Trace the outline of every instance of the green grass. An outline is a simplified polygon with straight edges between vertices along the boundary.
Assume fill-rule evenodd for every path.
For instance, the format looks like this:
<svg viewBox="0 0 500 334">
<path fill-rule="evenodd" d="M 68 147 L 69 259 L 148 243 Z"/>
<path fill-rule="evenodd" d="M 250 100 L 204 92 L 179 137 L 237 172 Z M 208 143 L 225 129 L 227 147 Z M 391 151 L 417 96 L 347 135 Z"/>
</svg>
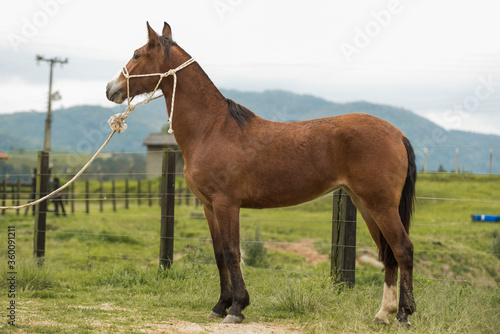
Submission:
<svg viewBox="0 0 500 334">
<path fill-rule="evenodd" d="M 2 321 L 0 332 L 52 333 L 122 332 L 133 333 L 160 331 L 163 325 L 171 319 L 201 324 L 218 323 L 205 317 L 218 299 L 219 283 L 206 221 L 196 215 L 202 208 L 187 205 L 176 206 L 175 249 L 176 259 L 171 270 L 158 271 L 160 212 L 157 202 L 150 208 L 145 200 L 140 208 L 133 200 L 127 211 L 120 202 L 116 214 L 107 199 L 104 213 L 100 214 L 98 202 L 91 203 L 91 215 L 85 215 L 83 202 L 76 201 L 76 214 L 65 217 L 48 216 L 47 240 L 45 264 L 41 269 L 32 258 L 33 219 L 8 212 L 0 218 L 0 245 L 7 245 L 7 226 L 16 225 L 17 328 L 11 328 Z M 411 318 L 413 326 L 409 329 L 371 324 L 372 318 L 379 308 L 382 296 L 383 272 L 368 266 L 357 266 L 356 285 L 352 290 L 330 281 L 328 261 L 308 266 L 302 256 L 273 249 L 265 249 L 265 267 L 244 266 L 244 273 L 252 304 L 245 310 L 246 324 L 261 323 L 297 327 L 307 333 L 381 332 L 450 333 L 493 333 L 500 328 L 500 294 L 498 284 L 489 282 L 500 282 L 500 258 L 494 255 L 494 240 L 500 229 L 500 224 L 470 222 L 470 213 L 500 213 L 500 177 L 463 175 L 419 175 L 417 190 L 418 202 L 411 233 L 415 248 L 415 293 L 417 312 Z M 241 229 L 242 241 L 254 238 L 258 223 L 260 239 L 270 242 L 296 242 L 306 239 L 314 240 L 314 245 L 319 252 L 329 254 L 331 238 L 331 195 L 313 202 L 290 208 L 267 210 L 241 210 Z M 7 296 L 7 247 L 0 248 L 0 307 L 6 308 L 10 300 Z M 357 247 L 370 249 L 375 246 L 362 220 L 358 216 Z M 433 198 L 487 199 L 491 201 L 446 201 Z"/>
</svg>

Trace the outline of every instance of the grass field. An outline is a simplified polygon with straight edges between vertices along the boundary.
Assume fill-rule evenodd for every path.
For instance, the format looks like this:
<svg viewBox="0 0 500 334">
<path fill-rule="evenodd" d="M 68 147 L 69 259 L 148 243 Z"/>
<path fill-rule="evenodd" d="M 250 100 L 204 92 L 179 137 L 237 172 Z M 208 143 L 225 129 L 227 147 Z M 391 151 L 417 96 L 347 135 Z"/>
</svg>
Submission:
<svg viewBox="0 0 500 334">
<path fill-rule="evenodd" d="M 471 223 L 470 214 L 500 214 L 500 177 L 465 175 L 419 175 L 417 186 L 418 203 L 410 234 L 415 246 L 415 297 L 418 311 L 411 318 L 411 328 L 375 325 L 370 322 L 380 306 L 384 272 L 367 264 L 357 266 L 355 288 L 349 289 L 330 281 L 328 255 L 330 250 L 332 197 L 328 196 L 297 207 L 268 210 L 241 210 L 241 232 L 244 249 L 253 246 L 258 225 L 259 240 L 266 243 L 265 256 L 258 267 L 247 266 L 243 269 L 252 304 L 245 311 L 246 319 L 243 325 L 221 328 L 218 320 L 210 320 L 206 317 L 218 298 L 219 283 L 206 222 L 200 217 L 201 207 L 182 205 L 176 207 L 175 246 L 176 259 L 171 270 L 165 271 L 158 270 L 160 209 L 156 206 L 139 206 L 132 200 L 127 211 L 121 203 L 117 212 L 113 212 L 108 200 L 103 213 L 99 213 L 97 200 L 93 202 L 90 215 L 85 215 L 82 202 L 76 202 L 77 213 L 67 217 L 48 215 L 46 256 L 43 268 L 39 268 L 32 258 L 33 248 L 33 219 L 7 212 L 5 216 L 0 216 L 0 303 L 5 315 L 10 303 L 7 260 L 8 226 L 16 226 L 16 328 L 8 326 L 6 315 L 0 325 L 0 331 L 26 333 L 145 333 L 152 332 L 178 333 L 251 331 L 262 332 L 346 333 L 408 332 L 413 333 L 496 333 L 500 327 L 500 258 L 494 248 L 495 237 L 500 231 L 500 223 Z M 374 245 L 362 220 L 358 216 L 357 247 L 374 253 Z M 321 256 L 313 264 L 302 251 L 311 249 Z M 299 251 L 294 251 L 287 245 L 294 245 Z"/>
</svg>

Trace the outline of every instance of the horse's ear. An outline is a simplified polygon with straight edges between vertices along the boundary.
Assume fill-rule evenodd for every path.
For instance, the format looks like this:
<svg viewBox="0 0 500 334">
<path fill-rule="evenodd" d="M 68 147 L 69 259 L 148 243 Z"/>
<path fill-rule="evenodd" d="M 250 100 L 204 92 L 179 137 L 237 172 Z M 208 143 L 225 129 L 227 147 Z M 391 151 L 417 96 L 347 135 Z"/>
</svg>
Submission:
<svg viewBox="0 0 500 334">
<path fill-rule="evenodd" d="M 158 34 L 150 27 L 149 22 L 147 22 L 148 38 L 148 46 L 152 47 L 156 45 L 158 42 Z"/>
<path fill-rule="evenodd" d="M 164 26 L 163 28 L 162 35 L 166 36 L 170 39 L 172 40 L 172 31 L 170 25 L 166 22 L 164 22 Z"/>
</svg>

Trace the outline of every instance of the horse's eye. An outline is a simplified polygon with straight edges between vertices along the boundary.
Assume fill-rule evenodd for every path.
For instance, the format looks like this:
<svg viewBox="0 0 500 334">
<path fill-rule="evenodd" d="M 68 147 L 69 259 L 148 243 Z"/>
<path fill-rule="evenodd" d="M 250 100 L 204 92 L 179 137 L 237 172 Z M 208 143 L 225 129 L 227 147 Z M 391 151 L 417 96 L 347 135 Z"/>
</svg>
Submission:
<svg viewBox="0 0 500 334">
<path fill-rule="evenodd" d="M 134 60 L 138 60 L 140 57 L 141 56 L 134 53 L 133 58 Z"/>
</svg>

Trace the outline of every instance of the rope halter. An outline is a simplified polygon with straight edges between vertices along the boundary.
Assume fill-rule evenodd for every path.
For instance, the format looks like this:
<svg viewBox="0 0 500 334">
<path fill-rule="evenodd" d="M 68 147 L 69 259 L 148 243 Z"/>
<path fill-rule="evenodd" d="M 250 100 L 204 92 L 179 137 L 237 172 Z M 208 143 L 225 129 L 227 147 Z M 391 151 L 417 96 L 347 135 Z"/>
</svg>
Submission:
<svg viewBox="0 0 500 334">
<path fill-rule="evenodd" d="M 120 133 L 128 129 L 125 120 L 129 115 L 137 106 L 148 103 L 152 101 L 165 95 L 163 94 L 153 97 L 162 82 L 163 78 L 170 76 L 173 76 L 173 85 L 171 109 L 169 113 L 167 109 L 169 127 L 168 133 L 173 133 L 173 127 L 172 123 L 173 117 L 176 88 L 177 82 L 177 77 L 176 73 L 196 61 L 192 58 L 191 58 L 176 68 L 164 73 L 145 74 L 135 75 L 130 75 L 125 65 L 122 70 L 122 72 L 127 81 L 127 100 L 128 106 L 124 113 L 119 113 L 112 116 L 108 121 L 108 123 L 113 131 Z M 130 79 L 142 77 L 151 77 L 154 76 L 160 76 L 157 85 L 146 100 L 139 102 L 134 105 L 131 104 L 132 98 L 130 96 Z"/>
<path fill-rule="evenodd" d="M 6 207 L 7 206 L 0 206 L 0 210 L 15 209 L 19 209 L 37 204 L 49 198 L 66 188 L 78 178 L 98 156 L 110 141 L 115 132 L 121 133 L 127 129 L 127 125 L 125 120 L 132 111 L 139 105 L 148 103 L 152 100 L 163 96 L 163 94 L 153 98 L 163 78 L 172 75 L 174 80 L 172 96 L 172 100 L 171 111 L 169 115 L 169 122 L 170 126 L 169 133 L 173 133 L 172 125 L 172 121 L 177 80 L 176 72 L 184 68 L 194 62 L 194 59 L 190 59 L 178 67 L 170 70 L 166 73 L 137 75 L 130 75 L 125 67 L 121 70 L 127 80 L 127 98 L 128 106 L 124 113 L 120 113 L 116 114 L 109 119 L 108 122 L 112 130 L 113 130 L 103 144 L 93 156 L 72 179 L 62 186 L 49 194 L 37 200 L 23 205 Z M 129 90 L 129 82 L 130 78 L 156 76 L 161 76 L 155 88 L 151 94 L 146 100 L 131 106 L 131 100 Z"/>
</svg>

